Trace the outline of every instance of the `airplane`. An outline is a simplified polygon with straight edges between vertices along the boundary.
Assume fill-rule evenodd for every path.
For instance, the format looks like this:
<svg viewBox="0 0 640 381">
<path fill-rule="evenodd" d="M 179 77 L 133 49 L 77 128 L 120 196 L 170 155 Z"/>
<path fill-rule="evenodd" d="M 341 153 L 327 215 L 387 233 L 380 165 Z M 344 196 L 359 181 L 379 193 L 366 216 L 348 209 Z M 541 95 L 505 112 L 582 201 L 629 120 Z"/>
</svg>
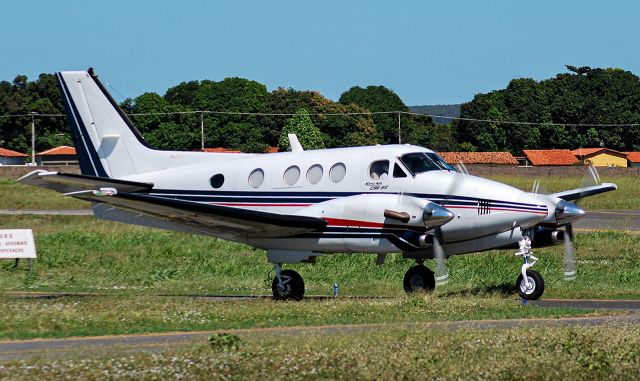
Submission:
<svg viewBox="0 0 640 381">
<path fill-rule="evenodd" d="M 297 271 L 282 268 L 283 264 L 314 262 L 318 256 L 336 253 L 368 253 L 377 255 L 376 264 L 383 264 L 388 253 L 398 253 L 416 262 L 404 275 L 403 285 L 406 292 L 430 291 L 447 281 L 446 257 L 497 249 L 517 249 L 523 261 L 516 284 L 520 297 L 532 300 L 539 299 L 545 289 L 541 273 L 531 269 L 537 260 L 530 249 L 565 242 L 565 276 L 575 276 L 571 224 L 586 213 L 572 201 L 618 188 L 614 183 L 599 184 L 547 195 L 519 190 L 508 185 L 457 171 L 432 150 L 414 145 L 402 144 L 311 150 L 304 150 L 295 135 L 289 135 L 291 151 L 265 154 L 186 152 L 156 150 L 150 146 L 107 91 L 93 70 L 84 71 L 66 71 L 55 73 L 79 160 L 81 175 L 36 170 L 18 179 L 22 183 L 48 188 L 91 203 L 94 216 L 101 219 L 216 237 L 266 250 L 267 260 L 274 265 L 275 273 L 272 284 L 273 298 L 277 300 L 302 300 L 305 292 L 304 280 Z M 424 260 L 436 258 L 436 273 L 425 266 Z"/>
</svg>

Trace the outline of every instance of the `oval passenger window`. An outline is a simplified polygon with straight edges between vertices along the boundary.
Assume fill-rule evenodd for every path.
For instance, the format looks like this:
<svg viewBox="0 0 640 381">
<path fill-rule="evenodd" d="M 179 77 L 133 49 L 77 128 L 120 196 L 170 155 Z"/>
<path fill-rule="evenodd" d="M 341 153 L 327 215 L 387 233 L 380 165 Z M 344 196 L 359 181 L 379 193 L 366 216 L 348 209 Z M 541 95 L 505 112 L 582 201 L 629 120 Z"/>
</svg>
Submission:
<svg viewBox="0 0 640 381">
<path fill-rule="evenodd" d="M 216 174 L 210 178 L 210 183 L 213 188 L 220 188 L 224 183 L 224 176 L 221 174 Z"/>
<path fill-rule="evenodd" d="M 300 168 L 297 166 L 289 166 L 284 173 L 283 179 L 287 185 L 293 185 L 299 180 L 300 176 Z"/>
<path fill-rule="evenodd" d="M 312 184 L 317 184 L 321 179 L 323 175 L 323 169 L 321 165 L 319 164 L 315 164 L 308 169 L 307 174 L 307 180 Z"/>
<path fill-rule="evenodd" d="M 254 170 L 250 173 L 248 180 L 249 185 L 254 188 L 258 188 L 263 183 L 264 179 L 264 171 L 259 168 Z"/>
<path fill-rule="evenodd" d="M 335 183 L 337 183 L 343 180 L 346 174 L 346 166 L 342 163 L 336 163 L 331 167 L 329 175 L 330 179 Z"/>
</svg>

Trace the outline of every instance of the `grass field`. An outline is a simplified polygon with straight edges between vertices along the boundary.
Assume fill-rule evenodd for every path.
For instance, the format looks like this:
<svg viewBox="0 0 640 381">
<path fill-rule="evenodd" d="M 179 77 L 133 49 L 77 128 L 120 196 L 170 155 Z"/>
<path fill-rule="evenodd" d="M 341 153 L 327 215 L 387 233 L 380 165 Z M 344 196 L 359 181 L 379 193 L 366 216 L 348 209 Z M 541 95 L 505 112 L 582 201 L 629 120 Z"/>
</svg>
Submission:
<svg viewBox="0 0 640 381">
<path fill-rule="evenodd" d="M 343 299 L 324 301 L 312 300 L 282 305 L 266 299 L 217 303 L 182 295 L 236 294 L 269 295 L 273 272 L 262 251 L 217 239 L 156 230 L 97 220 L 91 217 L 67 216 L 2 216 L 2 225 L 7 228 L 30 227 L 34 229 L 39 256 L 31 273 L 24 265 L 15 269 L 11 260 L 0 263 L 0 288 L 4 291 L 96 292 L 100 295 L 54 299 L 6 296 L 2 299 L 3 309 L 0 313 L 0 338 L 18 338 L 177 330 L 235 328 L 255 326 L 302 325 L 312 324 L 475 319 L 570 315 L 583 312 L 566 309 L 523 308 L 518 304 L 514 285 L 520 263 L 510 252 L 491 252 L 449 258 L 450 282 L 431 295 L 420 297 L 407 297 L 402 288 L 402 276 L 412 262 L 392 254 L 384 266 L 376 266 L 371 255 L 336 255 L 319 257 L 317 265 L 305 264 L 287 266 L 296 269 L 304 276 L 308 295 L 331 295 L 333 282 L 338 282 L 341 296 L 385 296 L 389 299 Z M 577 235 L 576 243 L 580 277 L 574 282 L 562 281 L 562 247 L 535 251 L 541 260 L 536 267 L 545 277 L 547 297 L 640 298 L 640 248 L 637 244 L 637 236 L 609 232 Z"/>
<path fill-rule="evenodd" d="M 362 380 L 470 380 L 636 380 L 640 370 L 640 327 L 632 326 L 607 327 L 489 329 L 448 331 L 428 330 L 386 330 L 377 332 L 315 335 L 295 335 L 241 338 L 229 336 L 210 345 L 204 343 L 158 354 L 140 354 L 129 356 L 107 356 L 90 359 L 83 357 L 58 361 L 13 362 L 0 365 L 0 377 L 19 380 L 96 379 L 196 379 L 219 380 L 308 380 L 313 379 Z"/>
<path fill-rule="evenodd" d="M 266 261 L 264 251 L 213 238 L 183 234 L 103 221 L 87 216 L 3 216 L 0 221 L 5 228 L 34 228 L 39 257 L 32 272 L 27 272 L 25 266 L 15 270 L 11 261 L 0 263 L 0 289 L 30 291 L 74 291 L 179 293 L 240 294 L 269 295 L 273 269 Z M 640 249 L 637 235 L 612 232 L 578 234 L 575 242 L 580 276 L 575 282 L 563 282 L 562 245 L 535 251 L 540 260 L 536 267 L 545 277 L 547 297 L 640 297 Z M 304 277 L 308 295 L 331 295 L 333 282 L 339 283 L 341 295 L 360 296 L 374 295 L 403 296 L 402 277 L 412 262 L 404 259 L 399 254 L 389 255 L 385 265 L 376 267 L 374 255 L 341 255 L 320 256 L 316 265 L 300 264 L 287 266 L 299 271 Z M 439 295 L 496 294 L 510 296 L 521 264 L 508 250 L 482 253 L 449 258 L 450 282 L 438 291 Z"/>
</svg>

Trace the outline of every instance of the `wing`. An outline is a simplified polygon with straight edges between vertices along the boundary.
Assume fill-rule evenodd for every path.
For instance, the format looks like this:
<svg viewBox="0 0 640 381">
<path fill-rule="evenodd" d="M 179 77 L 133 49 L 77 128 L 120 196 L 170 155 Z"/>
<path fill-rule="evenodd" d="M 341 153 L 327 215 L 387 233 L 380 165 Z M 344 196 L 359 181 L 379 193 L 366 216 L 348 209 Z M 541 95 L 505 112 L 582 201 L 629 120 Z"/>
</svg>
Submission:
<svg viewBox="0 0 640 381">
<path fill-rule="evenodd" d="M 19 181 L 29 184 L 65 192 L 73 197 L 94 203 L 94 213 L 101 218 L 118 220 L 124 222 L 210 235 L 232 240 L 240 240 L 247 237 L 285 237 L 322 229 L 326 226 L 326 221 L 320 218 L 296 215 L 288 215 L 194 202 L 150 195 L 144 193 L 152 188 L 152 184 L 140 183 L 87 176 L 63 174 L 42 171 L 24 176 Z M 110 218 L 109 211 L 114 208 L 118 210 L 113 213 L 116 218 Z M 116 192 L 100 192 L 105 188 L 112 189 Z M 80 185 L 88 185 L 83 189 L 79 189 Z"/>
<path fill-rule="evenodd" d="M 611 183 L 603 183 L 603 184 L 575 189 L 556 193 L 550 195 L 550 196 L 559 198 L 567 201 L 571 201 L 582 198 L 606 192 L 616 190 L 618 185 Z"/>
<path fill-rule="evenodd" d="M 113 188 L 120 192 L 134 192 L 147 191 L 153 188 L 153 183 L 144 183 L 106 178 L 73 174 L 67 174 L 42 170 L 36 170 L 18 179 L 18 182 L 54 190 L 63 193 L 70 193 L 95 189 L 106 188 Z"/>
</svg>

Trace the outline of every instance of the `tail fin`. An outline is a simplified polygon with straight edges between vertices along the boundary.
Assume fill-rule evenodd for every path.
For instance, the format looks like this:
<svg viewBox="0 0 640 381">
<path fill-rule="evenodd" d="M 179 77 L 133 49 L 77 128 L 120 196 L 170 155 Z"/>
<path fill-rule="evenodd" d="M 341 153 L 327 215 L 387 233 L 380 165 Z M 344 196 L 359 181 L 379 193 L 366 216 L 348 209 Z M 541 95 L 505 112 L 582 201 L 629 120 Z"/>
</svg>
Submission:
<svg viewBox="0 0 640 381">
<path fill-rule="evenodd" d="M 76 149 L 81 169 L 83 175 L 118 178 L 163 169 L 163 160 L 158 160 L 158 155 L 165 152 L 155 150 L 146 143 L 143 138 L 94 74 L 91 68 L 87 71 L 72 71 L 56 73 L 62 95 L 62 99 Z"/>
</svg>

